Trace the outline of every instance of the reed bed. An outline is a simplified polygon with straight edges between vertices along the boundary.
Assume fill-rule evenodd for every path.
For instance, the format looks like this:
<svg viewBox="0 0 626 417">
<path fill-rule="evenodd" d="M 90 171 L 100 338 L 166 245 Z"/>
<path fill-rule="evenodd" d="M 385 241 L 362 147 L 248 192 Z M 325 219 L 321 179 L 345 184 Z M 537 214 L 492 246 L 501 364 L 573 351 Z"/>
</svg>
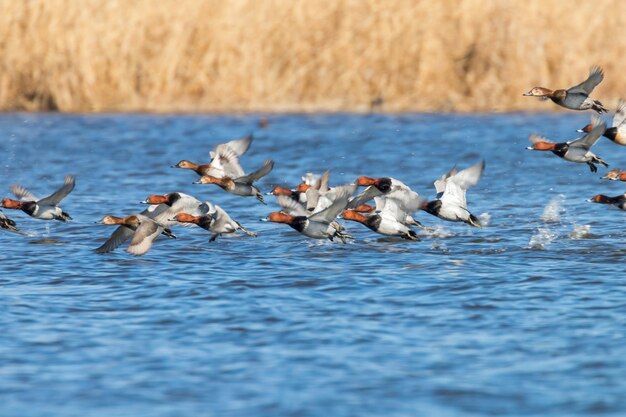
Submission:
<svg viewBox="0 0 626 417">
<path fill-rule="evenodd" d="M 626 97 L 625 61 L 626 37 L 619 34 L 626 25 L 626 3 L 621 0 L 491 0 L 39 0 L 0 0 L 0 110 L 116 111 L 367 111 L 372 107 L 386 111 L 464 111 L 553 110 L 557 107 L 520 95 L 532 86 L 567 87 L 584 79 L 593 64 L 604 67 L 606 78 L 593 95 L 612 107 L 619 97 Z"/>
</svg>

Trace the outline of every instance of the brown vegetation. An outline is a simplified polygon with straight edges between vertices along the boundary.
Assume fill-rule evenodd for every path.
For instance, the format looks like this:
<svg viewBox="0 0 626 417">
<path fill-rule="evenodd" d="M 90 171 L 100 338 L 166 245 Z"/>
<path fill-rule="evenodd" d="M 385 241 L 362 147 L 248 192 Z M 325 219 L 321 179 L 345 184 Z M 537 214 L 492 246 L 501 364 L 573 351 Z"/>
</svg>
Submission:
<svg viewBox="0 0 626 417">
<path fill-rule="evenodd" d="M 495 111 L 522 109 L 557 110 L 554 105 L 521 96 L 534 85 L 563 88 L 583 80 L 594 63 L 605 68 L 606 78 L 593 94 L 611 108 L 619 97 L 626 97 L 625 57 L 626 37 L 619 35 L 626 24 L 626 3 L 621 0 L 273 0 L 0 0 L 0 109 L 83 111 L 214 111 L 245 110 L 366 111 L 373 105 L 387 111 Z"/>
</svg>

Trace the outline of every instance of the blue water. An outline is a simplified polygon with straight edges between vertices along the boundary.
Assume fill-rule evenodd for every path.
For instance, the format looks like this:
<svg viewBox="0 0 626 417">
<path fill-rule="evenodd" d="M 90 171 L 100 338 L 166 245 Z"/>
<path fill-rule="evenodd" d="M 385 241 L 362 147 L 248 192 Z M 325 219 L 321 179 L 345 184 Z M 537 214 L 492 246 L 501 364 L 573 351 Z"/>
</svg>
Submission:
<svg viewBox="0 0 626 417">
<path fill-rule="evenodd" d="M 626 303 L 624 211 L 584 201 L 596 194 L 618 195 L 624 191 L 622 183 L 603 181 L 585 165 L 568 163 L 548 153 L 525 151 L 529 132 L 560 140 L 574 139 L 589 114 L 561 114 L 444 115 L 270 115 L 267 129 L 258 128 L 259 115 L 62 115 L 6 114 L 0 116 L 0 190 L 5 198 L 12 183 L 20 183 L 42 196 L 61 186 L 65 174 L 77 175 L 77 187 L 61 206 L 75 218 L 70 224 L 32 220 L 21 213 L 6 210 L 30 236 L 0 232 L 0 416 L 415 416 L 565 416 L 626 415 Z M 246 170 L 256 169 L 267 157 L 276 160 L 275 170 L 259 184 L 265 192 L 275 185 L 296 186 L 304 172 L 331 169 L 331 184 L 349 183 L 359 175 L 396 177 L 424 196 L 434 196 L 432 181 L 456 164 L 462 168 L 485 158 L 488 166 L 480 183 L 468 193 L 469 209 L 489 224 L 483 230 L 445 222 L 422 212 L 417 219 L 437 230 L 417 242 L 388 241 L 355 223 L 347 224 L 356 241 L 346 245 L 307 239 L 285 225 L 258 222 L 276 207 L 272 196 L 265 207 L 252 198 L 235 197 L 211 185 L 192 185 L 194 173 L 169 168 L 181 159 L 206 162 L 213 144 L 252 132 L 256 141 L 241 162 Z M 177 229 L 178 240 L 159 240 L 145 257 L 133 258 L 123 248 L 103 257 L 93 252 L 113 230 L 93 223 L 106 214 L 125 215 L 144 209 L 138 202 L 151 194 L 184 191 L 218 204 L 259 236 L 208 242 L 209 234 L 199 228 Z M 613 166 L 626 168 L 626 150 L 602 139 L 593 150 Z"/>
</svg>

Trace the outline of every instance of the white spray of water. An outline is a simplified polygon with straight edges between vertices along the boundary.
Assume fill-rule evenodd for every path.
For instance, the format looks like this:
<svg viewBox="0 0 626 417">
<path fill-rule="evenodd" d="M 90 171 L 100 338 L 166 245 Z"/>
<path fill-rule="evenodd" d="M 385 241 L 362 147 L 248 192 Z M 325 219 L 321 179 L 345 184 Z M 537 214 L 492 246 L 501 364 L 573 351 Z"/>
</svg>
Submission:
<svg viewBox="0 0 626 417">
<path fill-rule="evenodd" d="M 565 198 L 565 196 L 561 194 L 551 200 L 545 207 L 543 213 L 541 217 L 542 221 L 546 223 L 555 223 L 560 221 L 561 217 L 565 212 L 563 205 Z"/>
<path fill-rule="evenodd" d="M 539 228 L 531 237 L 527 246 L 532 249 L 538 249 L 543 250 L 558 237 L 557 233 L 553 232 L 548 228 Z"/>
<path fill-rule="evenodd" d="M 488 227 L 491 219 L 491 215 L 489 213 L 485 212 L 486 213 L 483 213 L 478 216 L 480 223 L 482 226 L 483 227 Z"/>
<path fill-rule="evenodd" d="M 584 239 L 589 237 L 590 236 L 590 232 L 591 226 L 589 225 L 576 225 L 574 224 L 573 228 L 569 235 L 570 240 L 571 239 Z"/>
</svg>

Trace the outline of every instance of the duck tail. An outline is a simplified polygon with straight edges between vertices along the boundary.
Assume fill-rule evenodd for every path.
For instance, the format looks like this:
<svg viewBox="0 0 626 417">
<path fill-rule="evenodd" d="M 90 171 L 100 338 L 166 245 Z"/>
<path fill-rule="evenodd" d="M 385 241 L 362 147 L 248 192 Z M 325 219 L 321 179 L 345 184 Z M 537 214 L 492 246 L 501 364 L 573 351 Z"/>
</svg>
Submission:
<svg viewBox="0 0 626 417">
<path fill-rule="evenodd" d="M 419 241 L 421 240 L 413 230 L 409 230 L 406 235 L 401 236 L 405 239 L 413 241 Z"/>
<path fill-rule="evenodd" d="M 596 156 L 595 157 L 593 162 L 601 164 L 606 167 L 609 167 L 609 164 L 600 158 Z"/>
<path fill-rule="evenodd" d="M 605 113 L 609 112 L 608 111 L 601 102 L 597 100 L 593 100 L 593 102 L 592 109 L 600 114 Z"/>
<path fill-rule="evenodd" d="M 247 235 L 253 237 L 257 237 L 257 234 L 254 232 L 249 231 L 249 230 L 242 226 L 239 222 L 235 221 L 235 222 L 239 228 L 241 230 Z"/>
<path fill-rule="evenodd" d="M 175 239 L 176 237 L 169 228 L 164 228 L 162 232 L 162 234 L 168 237 L 168 238 Z"/>
<path fill-rule="evenodd" d="M 58 220 L 65 222 L 72 220 L 72 218 L 68 213 L 64 212 L 62 212 L 60 216 L 59 215 Z"/>
<path fill-rule="evenodd" d="M 19 230 L 16 226 L 16 224 L 13 220 L 6 218 L 8 219 L 0 219 L 0 228 L 16 232 L 19 232 Z"/>
<path fill-rule="evenodd" d="M 471 213 L 469 219 L 466 223 L 474 227 L 482 228 L 482 225 L 477 217 L 472 214 Z"/>
</svg>

